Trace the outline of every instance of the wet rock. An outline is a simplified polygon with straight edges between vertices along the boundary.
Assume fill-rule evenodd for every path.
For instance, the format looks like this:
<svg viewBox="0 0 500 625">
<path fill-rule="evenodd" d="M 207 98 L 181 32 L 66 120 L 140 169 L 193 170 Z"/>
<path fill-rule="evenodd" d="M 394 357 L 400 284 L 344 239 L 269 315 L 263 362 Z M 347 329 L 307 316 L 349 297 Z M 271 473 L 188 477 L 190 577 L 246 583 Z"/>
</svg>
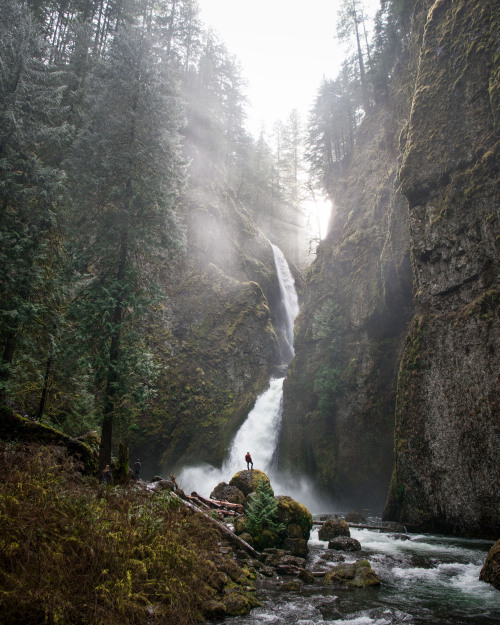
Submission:
<svg viewBox="0 0 500 625">
<path fill-rule="evenodd" d="M 344 562 L 345 560 L 345 556 L 341 554 L 335 553 L 329 553 L 327 552 L 320 556 L 320 562 L 322 561 L 326 563 L 327 562 Z"/>
<path fill-rule="evenodd" d="M 299 574 L 298 576 L 300 580 L 307 584 L 314 584 L 316 580 L 316 579 L 312 573 L 306 569 L 302 569 Z"/>
<path fill-rule="evenodd" d="M 303 538 L 287 538 L 283 544 L 284 548 L 295 556 L 305 558 L 308 553 L 308 548 L 307 541 Z"/>
<path fill-rule="evenodd" d="M 226 605 L 221 602 L 213 600 L 208 600 L 202 607 L 202 611 L 204 615 L 207 619 L 212 619 L 221 618 L 227 615 Z"/>
<path fill-rule="evenodd" d="M 226 589 L 223 599 L 226 609 L 226 614 L 232 616 L 247 615 L 251 608 L 261 605 L 254 596 L 250 594 L 243 594 L 234 589 Z"/>
<path fill-rule="evenodd" d="M 245 502 L 245 496 L 241 490 L 237 487 L 233 485 L 230 485 L 224 482 L 220 482 L 214 489 L 210 495 L 210 498 L 213 499 L 223 501 L 227 501 L 231 503 L 244 504 Z"/>
<path fill-rule="evenodd" d="M 352 510 L 346 514 L 344 518 L 345 521 L 349 523 L 356 523 L 354 524 L 366 523 L 366 519 L 362 514 L 355 510 Z"/>
<path fill-rule="evenodd" d="M 325 586 L 330 586 L 336 588 L 359 588 L 380 585 L 380 581 L 371 567 L 370 563 L 365 560 L 359 560 L 354 563 L 341 564 L 328 572 L 325 576 L 323 582 Z"/>
<path fill-rule="evenodd" d="M 481 570 L 479 578 L 481 581 L 492 584 L 496 588 L 500 590 L 500 540 L 498 540 L 489 551 L 484 564 Z"/>
<path fill-rule="evenodd" d="M 411 540 L 410 536 L 409 536 L 405 534 L 397 533 L 398 534 L 393 534 L 391 537 L 395 540 L 403 540 L 401 541 Z"/>
<path fill-rule="evenodd" d="M 350 537 L 350 531 L 348 525 L 344 520 L 337 518 L 331 519 L 325 522 L 319 530 L 318 535 L 319 539 L 324 541 L 328 541 L 339 536 L 343 536 Z"/>
<path fill-rule="evenodd" d="M 346 551 L 350 552 L 357 551 L 361 550 L 361 545 L 358 540 L 350 537 L 343 536 L 339 536 L 329 541 L 328 548 L 339 551 Z"/>
<path fill-rule="evenodd" d="M 270 481 L 267 475 L 262 471 L 256 469 L 252 470 L 247 470 L 241 471 L 235 474 L 230 481 L 228 485 L 238 488 L 243 494 L 246 497 L 252 493 L 256 492 L 259 485 L 262 481 L 266 481 L 270 486 Z"/>
</svg>

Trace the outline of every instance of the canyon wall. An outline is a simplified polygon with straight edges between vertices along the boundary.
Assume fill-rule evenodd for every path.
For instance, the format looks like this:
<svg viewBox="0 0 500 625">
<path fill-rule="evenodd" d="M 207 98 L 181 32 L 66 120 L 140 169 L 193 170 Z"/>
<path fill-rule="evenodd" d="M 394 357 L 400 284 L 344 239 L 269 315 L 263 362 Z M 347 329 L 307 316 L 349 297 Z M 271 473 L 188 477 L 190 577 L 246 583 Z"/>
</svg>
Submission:
<svg viewBox="0 0 500 625">
<path fill-rule="evenodd" d="M 331 193 L 337 209 L 333 226 L 307 276 L 302 311 L 296 326 L 296 355 L 285 384 L 284 417 L 279 461 L 284 469 L 310 475 L 343 507 L 354 505 L 381 509 L 390 482 L 383 518 L 419 528 L 478 535 L 500 534 L 500 441 L 498 339 L 498 256 L 499 24 L 499 3 L 423 0 L 416 3 L 410 40 L 405 55 L 394 72 L 388 101 L 366 116 L 359 128 L 356 147 L 350 162 L 339 171 Z"/>
<path fill-rule="evenodd" d="M 500 343 L 499 312 L 499 186 L 500 58 L 499 54 L 500 4 L 492 3 L 438 0 L 430 8 L 425 26 L 411 113 L 402 141 L 401 189 L 408 200 L 415 292 L 415 314 L 405 344 L 398 384 L 395 439 L 396 463 L 384 517 L 422 528 L 496 537 L 500 534 L 500 388 L 498 355 Z"/>
</svg>

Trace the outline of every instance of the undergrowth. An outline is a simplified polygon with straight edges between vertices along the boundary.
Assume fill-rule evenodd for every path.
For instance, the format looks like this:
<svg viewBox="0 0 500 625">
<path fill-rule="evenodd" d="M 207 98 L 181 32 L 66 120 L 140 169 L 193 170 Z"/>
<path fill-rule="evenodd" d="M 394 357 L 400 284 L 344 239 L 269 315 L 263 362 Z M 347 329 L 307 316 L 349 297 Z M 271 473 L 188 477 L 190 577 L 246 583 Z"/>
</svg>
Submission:
<svg viewBox="0 0 500 625">
<path fill-rule="evenodd" d="M 218 533 L 180 503 L 170 493 L 149 491 L 135 487 L 122 488 L 101 486 L 96 481 L 83 479 L 73 461 L 56 449 L 0 444 L 0 621 L 2 625 L 30 624 L 64 625 L 189 624 L 201 621 L 201 605 L 216 593 L 210 584 L 215 568 L 208 555 L 217 551 Z"/>
</svg>

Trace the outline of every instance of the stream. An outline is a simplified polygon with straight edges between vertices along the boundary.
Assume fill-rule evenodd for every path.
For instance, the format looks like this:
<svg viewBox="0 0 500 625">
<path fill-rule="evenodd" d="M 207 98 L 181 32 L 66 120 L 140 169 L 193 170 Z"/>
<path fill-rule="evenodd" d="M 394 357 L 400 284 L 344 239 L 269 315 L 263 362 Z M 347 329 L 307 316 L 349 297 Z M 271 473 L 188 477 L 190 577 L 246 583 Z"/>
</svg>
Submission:
<svg viewBox="0 0 500 625">
<path fill-rule="evenodd" d="M 438 535 L 404 534 L 408 539 L 396 538 L 401 535 L 372 530 L 351 528 L 351 536 L 361 542 L 362 552 L 344 553 L 346 563 L 366 558 L 381 581 L 381 586 L 363 589 L 343 590 L 325 588 L 320 577 L 311 585 L 303 585 L 300 591 L 282 591 L 279 584 L 292 577 L 270 578 L 258 582 L 257 596 L 263 605 L 244 617 L 235 617 L 218 622 L 228 625 L 377 625 L 421 624 L 434 625 L 491 625 L 500 622 L 500 591 L 478 579 L 487 552 L 493 543 L 489 541 L 467 539 Z M 307 562 L 308 570 L 318 570 L 335 566 L 336 562 L 325 562 L 322 557 L 340 553 L 327 549 L 328 542 L 318 540 L 318 529 L 313 529 L 309 543 L 310 551 Z"/>
</svg>

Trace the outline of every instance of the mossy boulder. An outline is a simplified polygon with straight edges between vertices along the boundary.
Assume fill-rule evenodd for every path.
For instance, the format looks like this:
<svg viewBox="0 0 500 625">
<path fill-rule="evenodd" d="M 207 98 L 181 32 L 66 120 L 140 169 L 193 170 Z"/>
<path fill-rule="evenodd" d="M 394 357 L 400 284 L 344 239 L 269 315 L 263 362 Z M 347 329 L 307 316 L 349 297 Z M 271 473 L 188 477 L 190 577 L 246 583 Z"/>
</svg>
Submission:
<svg viewBox="0 0 500 625">
<path fill-rule="evenodd" d="M 243 494 L 246 497 L 252 493 L 256 492 L 261 482 L 266 481 L 270 486 L 270 481 L 267 475 L 262 471 L 256 469 L 254 470 L 244 470 L 237 473 L 233 476 L 228 485 L 238 488 Z"/>
<path fill-rule="evenodd" d="M 311 513 L 304 505 L 285 495 L 281 495 L 276 497 L 278 505 L 278 515 L 279 521 L 287 527 L 287 538 L 302 538 L 308 541 L 313 524 Z"/>
<path fill-rule="evenodd" d="M 350 532 L 349 527 L 346 521 L 342 519 L 334 518 L 336 519 L 330 519 L 323 524 L 319 530 L 318 535 L 319 539 L 324 541 L 328 541 L 339 536 L 350 537 Z"/>
<path fill-rule="evenodd" d="M 210 495 L 210 499 L 220 500 L 243 505 L 245 502 L 245 496 L 241 490 L 237 486 L 232 486 L 224 482 L 220 482 L 214 489 Z"/>
<path fill-rule="evenodd" d="M 500 538 L 493 546 L 488 553 L 486 560 L 481 570 L 479 580 L 492 584 L 496 588 L 500 590 Z"/>
<path fill-rule="evenodd" d="M 380 581 L 367 560 L 358 560 L 354 563 L 342 564 L 335 567 L 326 574 L 324 578 L 324 585 L 336 588 L 360 588 L 380 585 Z"/>
</svg>

